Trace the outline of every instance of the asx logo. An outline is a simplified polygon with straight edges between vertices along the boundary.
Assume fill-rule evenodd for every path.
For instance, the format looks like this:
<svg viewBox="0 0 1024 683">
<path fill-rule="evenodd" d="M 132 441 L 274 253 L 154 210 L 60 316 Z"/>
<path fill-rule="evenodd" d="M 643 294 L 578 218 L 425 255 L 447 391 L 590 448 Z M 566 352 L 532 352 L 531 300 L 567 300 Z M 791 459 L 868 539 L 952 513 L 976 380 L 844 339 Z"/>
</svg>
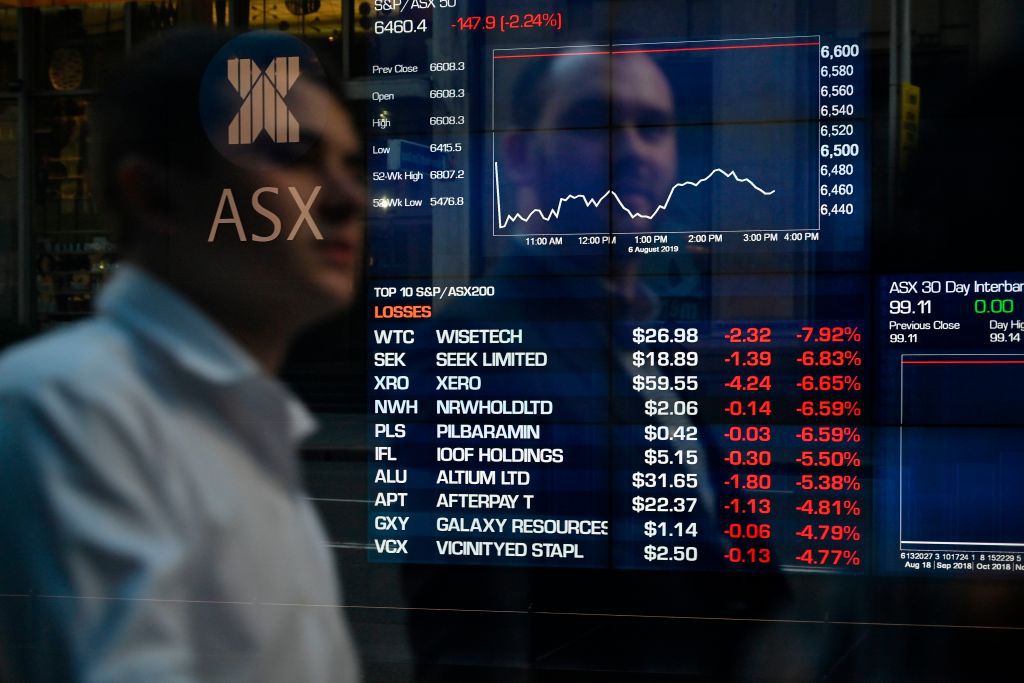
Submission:
<svg viewBox="0 0 1024 683">
<path fill-rule="evenodd" d="M 323 70 L 310 47 L 294 36 L 278 32 L 255 31 L 239 35 L 228 41 L 207 64 L 200 86 L 199 115 L 208 140 L 223 158 L 242 168 L 259 170 L 271 166 L 285 166 L 299 161 L 318 140 L 318 131 L 322 131 L 325 112 L 304 102 L 301 92 L 305 81 L 315 83 L 323 80 Z"/>
<path fill-rule="evenodd" d="M 248 240 L 231 188 L 225 188 L 222 193 L 213 223 L 208 236 L 208 242 L 214 242 L 220 225 L 233 225 L 239 241 L 244 242 Z M 280 189 L 268 186 L 256 189 L 251 196 L 251 205 L 254 211 L 268 221 L 272 229 L 269 234 L 249 233 L 253 242 L 269 242 L 278 238 L 282 231 L 282 222 L 279 216 L 269 208 L 260 203 L 260 198 L 265 194 L 279 195 Z M 285 240 L 293 240 L 303 225 L 308 225 L 315 239 L 322 241 L 323 237 L 311 215 L 310 210 L 322 187 L 316 185 L 305 201 L 295 187 L 286 188 L 299 210 L 299 215 Z"/>
<path fill-rule="evenodd" d="M 265 131 L 275 143 L 299 142 L 299 123 L 289 110 L 284 99 L 301 74 L 299 56 L 277 57 L 262 71 L 251 58 L 232 58 L 227 60 L 227 78 L 231 85 L 243 99 L 237 112 L 228 127 L 228 143 L 232 145 L 251 144 Z"/>
</svg>

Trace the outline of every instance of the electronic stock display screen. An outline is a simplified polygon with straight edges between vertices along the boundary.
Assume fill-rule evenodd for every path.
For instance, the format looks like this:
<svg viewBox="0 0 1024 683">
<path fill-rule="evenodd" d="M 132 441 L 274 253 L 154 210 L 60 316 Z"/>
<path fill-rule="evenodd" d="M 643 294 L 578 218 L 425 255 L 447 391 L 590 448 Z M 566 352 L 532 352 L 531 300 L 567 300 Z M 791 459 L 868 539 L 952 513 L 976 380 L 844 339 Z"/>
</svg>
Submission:
<svg viewBox="0 0 1024 683">
<path fill-rule="evenodd" d="M 368 368 L 367 558 L 370 564 L 580 571 L 559 576 L 615 575 L 620 582 L 675 581 L 684 575 L 796 576 L 840 582 L 872 577 L 962 581 L 1024 578 L 1024 422 L 1017 398 L 1024 376 L 1024 273 L 901 270 L 898 258 L 878 259 L 878 225 L 891 224 L 880 196 L 887 178 L 885 63 L 887 50 L 871 50 L 868 2 L 480 2 L 472 0 L 379 0 L 364 9 L 365 53 L 356 55 L 368 164 L 367 272 Z"/>
</svg>

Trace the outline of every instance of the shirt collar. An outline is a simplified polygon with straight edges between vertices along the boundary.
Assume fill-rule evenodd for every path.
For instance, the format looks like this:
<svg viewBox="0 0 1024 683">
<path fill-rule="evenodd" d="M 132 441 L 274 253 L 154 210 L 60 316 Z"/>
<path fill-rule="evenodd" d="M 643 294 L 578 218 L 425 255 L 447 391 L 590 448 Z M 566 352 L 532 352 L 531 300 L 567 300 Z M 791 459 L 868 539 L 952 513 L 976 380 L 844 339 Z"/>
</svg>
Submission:
<svg viewBox="0 0 1024 683">
<path fill-rule="evenodd" d="M 185 371 L 206 382 L 221 387 L 266 385 L 279 396 L 288 417 L 288 432 L 294 442 L 302 441 L 316 431 L 316 421 L 302 403 L 280 381 L 266 375 L 253 358 L 218 325 L 173 288 L 136 266 L 122 263 L 100 293 L 96 306 L 98 313 L 110 317 L 133 330 L 158 347 Z"/>
</svg>

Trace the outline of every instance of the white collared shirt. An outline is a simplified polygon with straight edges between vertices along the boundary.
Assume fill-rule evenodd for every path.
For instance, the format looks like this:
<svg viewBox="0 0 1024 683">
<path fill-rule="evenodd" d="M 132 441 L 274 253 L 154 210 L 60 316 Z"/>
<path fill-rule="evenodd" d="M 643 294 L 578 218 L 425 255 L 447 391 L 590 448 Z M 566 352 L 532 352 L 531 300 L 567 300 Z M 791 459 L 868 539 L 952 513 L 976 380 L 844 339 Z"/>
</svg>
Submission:
<svg viewBox="0 0 1024 683">
<path fill-rule="evenodd" d="M 19 680 L 76 681 L 351 681 L 359 678 L 354 648 L 340 613 L 340 596 L 324 532 L 302 486 L 296 447 L 316 428 L 312 417 L 281 383 L 262 372 L 246 352 L 183 297 L 141 270 L 123 265 L 102 293 L 95 317 L 14 348 L 0 358 L 0 597 L 0 676 L 5 658 Z"/>
</svg>

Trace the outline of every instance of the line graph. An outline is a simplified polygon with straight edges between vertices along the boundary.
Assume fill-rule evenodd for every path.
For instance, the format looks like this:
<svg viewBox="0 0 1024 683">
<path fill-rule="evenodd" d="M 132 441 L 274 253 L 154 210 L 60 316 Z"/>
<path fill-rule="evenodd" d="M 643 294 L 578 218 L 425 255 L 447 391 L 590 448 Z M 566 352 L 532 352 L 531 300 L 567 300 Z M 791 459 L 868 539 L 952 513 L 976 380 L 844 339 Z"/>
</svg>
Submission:
<svg viewBox="0 0 1024 683">
<path fill-rule="evenodd" d="M 491 51 L 491 232 L 494 237 L 772 231 L 785 232 L 819 231 L 821 222 L 819 214 L 819 36 L 777 36 L 760 38 L 650 43 L 499 48 Z"/>
<path fill-rule="evenodd" d="M 501 200 L 499 163 L 495 161 L 494 166 L 495 189 L 498 218 L 498 228 L 504 230 L 513 222 L 528 222 L 536 216 L 542 221 L 549 222 L 560 217 L 563 205 L 572 201 L 582 201 L 586 207 L 598 208 L 610 197 L 614 199 L 619 208 L 632 219 L 652 220 L 669 207 L 676 191 L 688 187 L 697 188 L 718 175 L 741 184 L 747 184 L 755 191 L 766 197 L 774 195 L 776 190 L 765 190 L 748 178 L 741 177 L 734 171 L 727 171 L 717 167 L 699 180 L 679 182 L 673 185 L 665 201 L 648 214 L 630 209 L 614 190 L 610 189 L 596 199 L 580 194 L 572 194 L 561 197 L 555 207 L 546 212 L 538 208 L 528 212 L 525 216 L 521 213 L 505 214 L 502 208 Z"/>
</svg>

